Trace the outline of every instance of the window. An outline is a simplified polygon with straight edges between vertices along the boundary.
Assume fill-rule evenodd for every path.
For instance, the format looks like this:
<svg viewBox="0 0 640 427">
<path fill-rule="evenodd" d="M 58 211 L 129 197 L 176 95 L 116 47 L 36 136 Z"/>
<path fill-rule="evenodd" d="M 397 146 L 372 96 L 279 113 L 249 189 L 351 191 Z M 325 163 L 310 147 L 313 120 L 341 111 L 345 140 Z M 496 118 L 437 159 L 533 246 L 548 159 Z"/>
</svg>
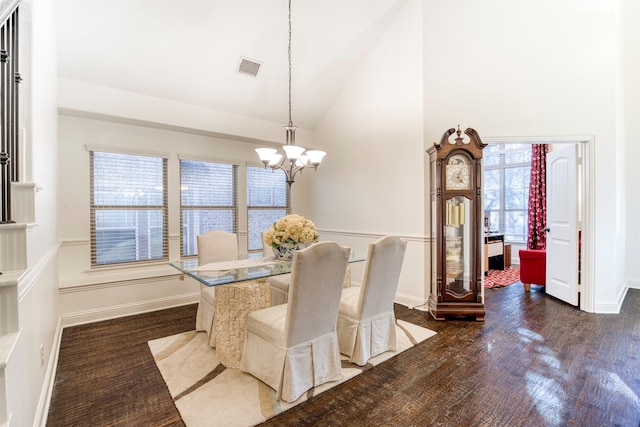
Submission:
<svg viewBox="0 0 640 427">
<path fill-rule="evenodd" d="M 531 146 L 527 144 L 491 144 L 484 149 L 484 204 L 485 214 L 489 216 L 490 231 L 503 233 L 506 241 L 519 242 L 526 242 L 528 226 L 528 206 L 531 154 Z"/>
<path fill-rule="evenodd" d="M 160 157 L 94 151 L 90 150 L 90 190 L 91 260 L 92 266 L 168 259 L 167 186 L 167 159 Z"/>
<path fill-rule="evenodd" d="M 237 234 L 237 166 L 232 164 L 180 159 L 181 188 L 181 253 L 183 257 L 197 255 L 197 235 L 213 230 L 221 230 Z"/>
<path fill-rule="evenodd" d="M 285 173 L 281 170 L 274 170 L 257 167 L 247 166 L 247 208 L 248 230 L 248 252 L 262 251 L 262 232 L 266 231 L 276 220 L 290 213 L 290 191 L 286 182 Z"/>
</svg>

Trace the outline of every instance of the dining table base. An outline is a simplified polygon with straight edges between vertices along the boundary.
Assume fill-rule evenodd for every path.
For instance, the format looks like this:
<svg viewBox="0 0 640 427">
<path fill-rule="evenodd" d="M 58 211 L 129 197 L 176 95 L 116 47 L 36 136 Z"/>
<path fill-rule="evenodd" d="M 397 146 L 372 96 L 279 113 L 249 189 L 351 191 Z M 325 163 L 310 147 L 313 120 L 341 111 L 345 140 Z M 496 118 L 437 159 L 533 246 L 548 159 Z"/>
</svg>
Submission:
<svg viewBox="0 0 640 427">
<path fill-rule="evenodd" d="M 246 329 L 246 320 L 249 312 L 270 306 L 270 287 L 265 278 L 248 281 L 238 282 L 216 287 L 214 303 L 215 310 L 214 329 L 216 336 L 216 354 L 219 362 L 228 368 L 237 368 L 240 364 Z"/>
</svg>

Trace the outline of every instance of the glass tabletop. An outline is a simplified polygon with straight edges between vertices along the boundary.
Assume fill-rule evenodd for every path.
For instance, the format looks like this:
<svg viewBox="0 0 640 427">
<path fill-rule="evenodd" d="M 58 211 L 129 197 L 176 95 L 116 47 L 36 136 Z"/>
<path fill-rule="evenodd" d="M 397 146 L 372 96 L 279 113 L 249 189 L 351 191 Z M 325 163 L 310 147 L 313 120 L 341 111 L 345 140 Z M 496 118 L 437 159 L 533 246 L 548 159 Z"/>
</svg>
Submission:
<svg viewBox="0 0 640 427">
<path fill-rule="evenodd" d="M 268 256 L 259 258 L 248 258 L 247 255 L 242 255 L 236 260 L 209 263 L 204 265 L 199 265 L 197 259 L 191 259 L 180 261 L 173 261 L 168 264 L 174 268 L 208 286 L 216 286 L 286 274 L 291 272 L 292 261 L 278 259 L 272 256 Z M 351 251 L 349 263 L 365 261 L 366 253 L 363 252 Z"/>
</svg>

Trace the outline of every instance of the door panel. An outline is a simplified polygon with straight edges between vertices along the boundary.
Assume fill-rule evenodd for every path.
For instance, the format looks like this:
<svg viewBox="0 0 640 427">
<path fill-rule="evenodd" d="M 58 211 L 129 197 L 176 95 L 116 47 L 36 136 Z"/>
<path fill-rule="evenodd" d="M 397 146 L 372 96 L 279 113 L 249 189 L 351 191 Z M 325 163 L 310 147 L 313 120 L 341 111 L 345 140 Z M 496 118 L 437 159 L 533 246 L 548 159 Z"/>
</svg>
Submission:
<svg viewBox="0 0 640 427">
<path fill-rule="evenodd" d="M 578 180 L 577 176 L 578 168 L 578 144 L 549 152 L 547 158 L 547 224 L 548 230 L 546 238 L 546 293 L 575 306 L 579 305 L 578 290 Z"/>
</svg>

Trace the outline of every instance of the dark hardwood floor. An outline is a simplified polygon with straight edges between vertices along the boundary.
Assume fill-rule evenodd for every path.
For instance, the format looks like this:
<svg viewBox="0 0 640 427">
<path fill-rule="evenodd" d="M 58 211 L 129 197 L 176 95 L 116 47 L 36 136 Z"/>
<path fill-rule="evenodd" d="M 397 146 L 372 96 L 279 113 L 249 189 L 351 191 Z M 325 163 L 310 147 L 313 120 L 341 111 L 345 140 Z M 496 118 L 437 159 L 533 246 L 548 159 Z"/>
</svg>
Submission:
<svg viewBox="0 0 640 427">
<path fill-rule="evenodd" d="M 571 307 L 545 294 L 542 288 L 532 286 L 532 293 L 525 293 L 520 283 L 486 292 L 486 322 L 463 320 L 434 321 L 428 313 L 396 306 L 397 317 L 438 331 L 436 336 L 384 363 L 267 421 L 263 425 L 381 426 L 640 426 L 640 290 L 629 290 L 620 315 L 589 314 Z M 193 305 L 64 329 L 62 337 L 58 368 L 46 426 L 184 426 L 152 359 L 146 341 L 193 329 L 196 307 Z"/>
</svg>

